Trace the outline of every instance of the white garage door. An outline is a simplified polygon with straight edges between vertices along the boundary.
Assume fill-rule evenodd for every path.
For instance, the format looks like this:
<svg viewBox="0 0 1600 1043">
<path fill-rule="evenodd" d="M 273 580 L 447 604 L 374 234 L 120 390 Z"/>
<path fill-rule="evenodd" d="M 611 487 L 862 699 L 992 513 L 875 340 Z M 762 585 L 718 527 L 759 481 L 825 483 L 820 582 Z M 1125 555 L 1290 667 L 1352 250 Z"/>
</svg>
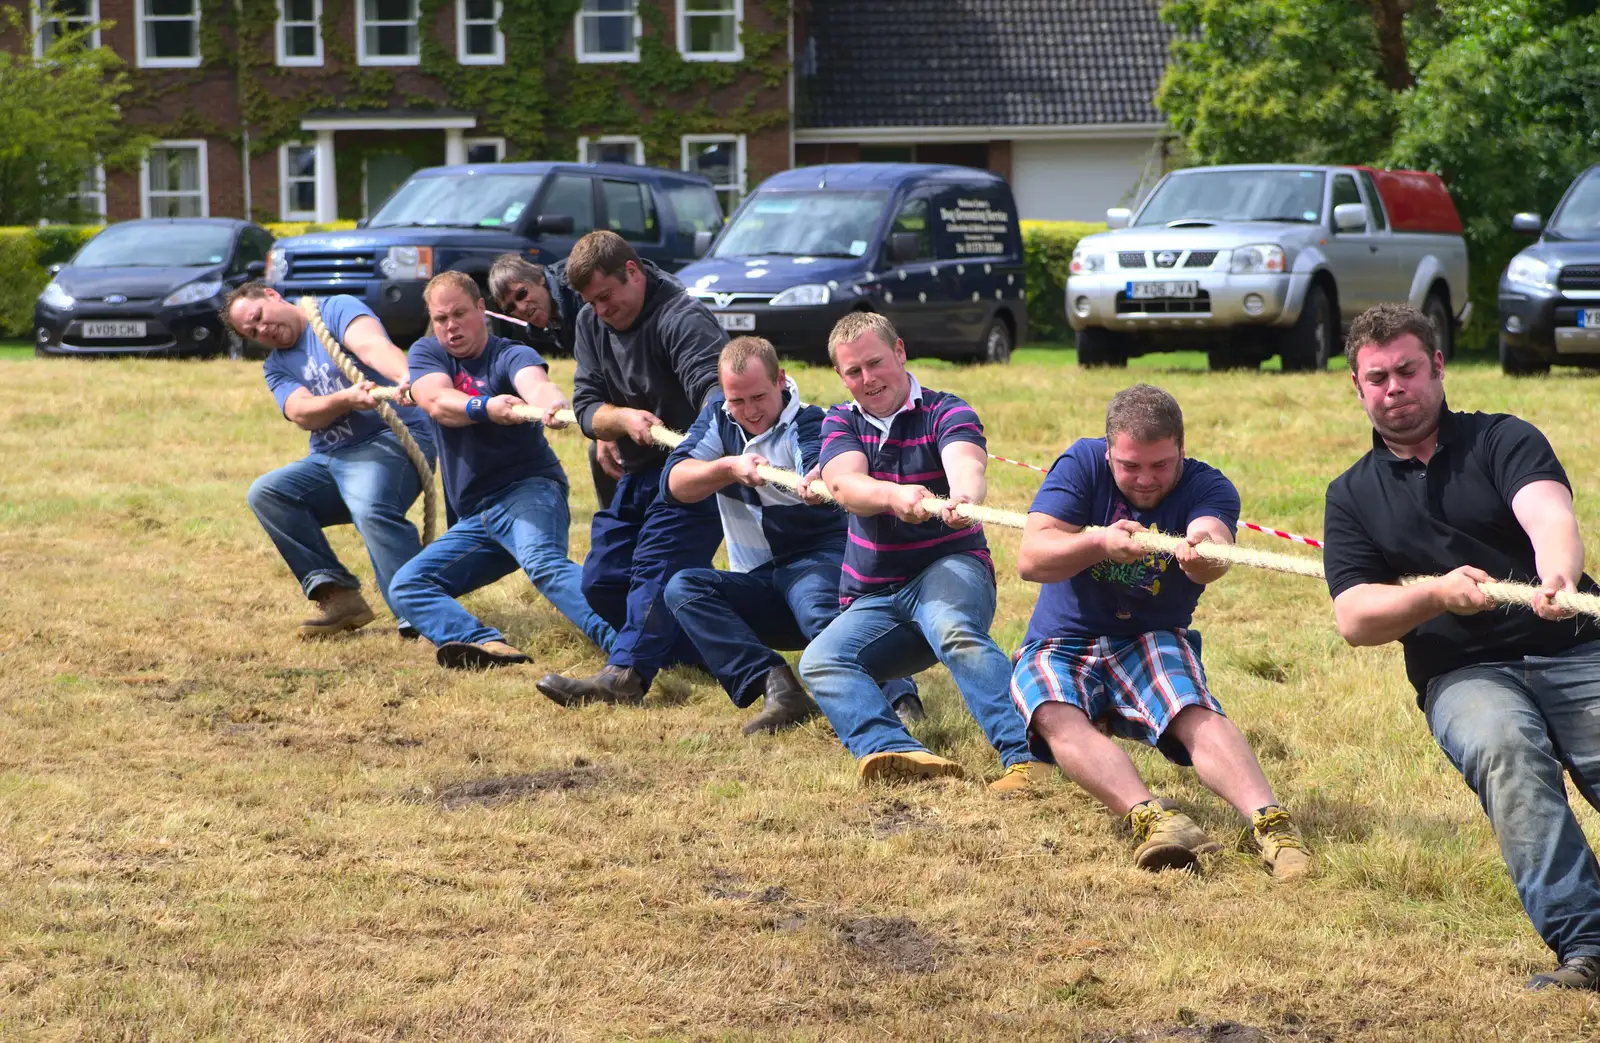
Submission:
<svg viewBox="0 0 1600 1043">
<path fill-rule="evenodd" d="M 1156 143 L 1154 139 L 1089 140 L 1012 142 L 1012 185 L 1021 219 L 1103 221 L 1106 208 L 1129 205 Z M 1151 163 L 1152 178 L 1160 172 L 1155 163 Z"/>
</svg>

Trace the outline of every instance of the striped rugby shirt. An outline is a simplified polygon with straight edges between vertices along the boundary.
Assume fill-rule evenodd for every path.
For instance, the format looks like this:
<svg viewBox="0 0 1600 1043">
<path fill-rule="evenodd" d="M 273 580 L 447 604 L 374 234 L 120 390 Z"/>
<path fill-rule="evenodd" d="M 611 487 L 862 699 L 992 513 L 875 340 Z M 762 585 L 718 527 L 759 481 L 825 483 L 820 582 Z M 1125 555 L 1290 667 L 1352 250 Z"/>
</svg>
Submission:
<svg viewBox="0 0 1600 1043">
<path fill-rule="evenodd" d="M 867 415 L 855 401 L 830 408 L 822 424 L 821 467 L 849 451 L 865 454 L 870 477 L 899 484 L 925 486 L 934 496 L 947 497 L 950 488 L 940 453 L 945 446 L 964 441 L 986 449 L 981 422 L 971 406 L 953 394 L 922 388 L 913 375 L 906 404 L 888 419 Z M 848 536 L 841 576 L 840 599 L 843 606 L 862 596 L 896 590 L 939 559 L 950 554 L 972 554 L 994 569 L 981 523 L 953 531 L 937 518 L 918 524 L 905 523 L 890 512 L 868 517 L 848 515 Z"/>
</svg>

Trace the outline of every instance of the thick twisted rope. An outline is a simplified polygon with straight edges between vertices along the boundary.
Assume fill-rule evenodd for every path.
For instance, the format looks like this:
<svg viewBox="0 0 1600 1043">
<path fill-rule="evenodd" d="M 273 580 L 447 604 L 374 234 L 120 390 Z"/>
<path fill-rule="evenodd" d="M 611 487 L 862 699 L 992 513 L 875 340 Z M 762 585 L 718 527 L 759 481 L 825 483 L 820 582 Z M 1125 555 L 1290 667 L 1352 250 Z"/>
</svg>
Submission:
<svg viewBox="0 0 1600 1043">
<path fill-rule="evenodd" d="M 438 535 L 438 494 L 433 470 L 424 453 L 389 402 L 395 397 L 393 388 L 375 388 L 371 397 L 378 401 L 377 412 L 397 438 L 417 473 L 424 498 L 424 529 L 422 540 L 423 545 L 431 543 Z M 298 303 L 318 339 L 345 379 L 353 386 L 367 379 L 327 328 L 315 298 L 308 295 L 301 298 Z"/>
</svg>

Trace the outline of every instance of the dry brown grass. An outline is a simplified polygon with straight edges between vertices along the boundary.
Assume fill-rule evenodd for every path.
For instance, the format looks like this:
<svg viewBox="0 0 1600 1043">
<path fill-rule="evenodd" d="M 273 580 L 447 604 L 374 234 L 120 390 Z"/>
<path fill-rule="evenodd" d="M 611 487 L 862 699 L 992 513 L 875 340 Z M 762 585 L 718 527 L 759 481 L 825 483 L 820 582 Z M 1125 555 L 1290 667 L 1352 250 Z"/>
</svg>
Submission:
<svg viewBox="0 0 1600 1043">
<path fill-rule="evenodd" d="M 1477 804 L 1429 741 L 1393 650 L 1350 651 L 1335 636 L 1325 591 L 1310 580 L 1236 572 L 1209 594 L 1199 614 L 1215 689 L 1255 742 L 1284 801 L 1301 815 L 1321 862 L 1318 877 L 1297 887 L 1275 887 L 1245 854 L 1217 856 L 1200 878 L 1140 875 L 1111 819 L 1065 783 L 1039 801 L 997 802 L 974 783 L 863 793 L 825 725 L 755 743 L 739 737 L 741 717 L 703 676 L 668 678 L 645 710 L 560 710 L 536 695 L 528 671 L 451 675 L 379 624 L 346 640 L 302 645 L 291 634 L 304 602 L 243 502 L 249 481 L 304 450 L 248 364 L 86 364 L 0 362 L 9 392 L 0 405 L 0 1038 L 54 1040 L 992 1039 L 1580 1040 L 1600 1036 L 1600 1009 L 1592 996 L 1523 993 L 1522 979 L 1551 961 L 1521 913 Z M 1366 447 L 1367 431 L 1342 376 L 1162 374 L 1188 410 L 1191 450 L 1236 478 L 1251 518 L 1316 534 L 1323 485 Z M 1129 376 L 1033 364 L 986 371 L 921 364 L 927 384 L 961 391 L 980 407 L 997 452 L 1046 464 L 1069 438 L 1098 429 L 1105 400 Z M 1600 437 L 1587 413 L 1596 384 L 1570 373 L 1522 384 L 1470 369 L 1449 378 L 1457 406 L 1516 410 L 1548 431 L 1571 471 L 1587 531 L 1595 531 Z M 546 669 L 593 668 L 599 661 L 518 575 L 469 599 Z M 997 767 L 941 670 L 923 676 L 932 715 L 922 735 L 980 777 Z M 1220 838 L 1242 835 L 1233 814 L 1185 774 L 1139 752 L 1155 786 L 1185 801 Z M 1014 576 L 1015 533 L 992 534 L 1003 577 L 997 638 L 1015 647 L 1035 593 Z M 1024 507 L 1037 476 L 996 465 L 993 503 Z M 592 503 L 581 483 L 574 497 L 574 554 L 582 554 Z M 818 401 L 839 397 L 831 373 L 805 369 L 796 376 Z M 354 535 L 335 537 L 350 565 L 371 575 Z M 570 434 L 554 440 L 574 475 L 582 446 Z"/>
</svg>

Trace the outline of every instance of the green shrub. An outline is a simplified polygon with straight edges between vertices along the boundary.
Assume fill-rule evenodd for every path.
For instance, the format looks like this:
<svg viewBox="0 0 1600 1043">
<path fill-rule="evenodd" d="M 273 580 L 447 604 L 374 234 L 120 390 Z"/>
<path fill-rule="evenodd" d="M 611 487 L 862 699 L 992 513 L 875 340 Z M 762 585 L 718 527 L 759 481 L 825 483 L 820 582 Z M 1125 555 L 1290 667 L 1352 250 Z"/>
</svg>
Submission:
<svg viewBox="0 0 1600 1043">
<path fill-rule="evenodd" d="M 266 229 L 277 239 L 287 238 L 313 232 L 353 230 L 356 226 L 354 221 L 338 221 L 329 223 L 299 222 L 283 222 L 265 223 L 261 226 Z"/>
<path fill-rule="evenodd" d="M 1074 338 L 1065 316 L 1065 290 L 1072 253 L 1078 242 L 1084 236 L 1106 230 L 1103 224 L 1060 221 L 1025 221 L 1021 222 L 1024 248 L 1030 340 L 1071 342 Z"/>
<path fill-rule="evenodd" d="M 32 316 L 36 299 L 50 279 L 47 266 L 66 262 L 81 245 L 100 230 L 101 226 L 53 226 L 23 227 L 0 227 L 0 338 L 32 338 Z"/>
</svg>

